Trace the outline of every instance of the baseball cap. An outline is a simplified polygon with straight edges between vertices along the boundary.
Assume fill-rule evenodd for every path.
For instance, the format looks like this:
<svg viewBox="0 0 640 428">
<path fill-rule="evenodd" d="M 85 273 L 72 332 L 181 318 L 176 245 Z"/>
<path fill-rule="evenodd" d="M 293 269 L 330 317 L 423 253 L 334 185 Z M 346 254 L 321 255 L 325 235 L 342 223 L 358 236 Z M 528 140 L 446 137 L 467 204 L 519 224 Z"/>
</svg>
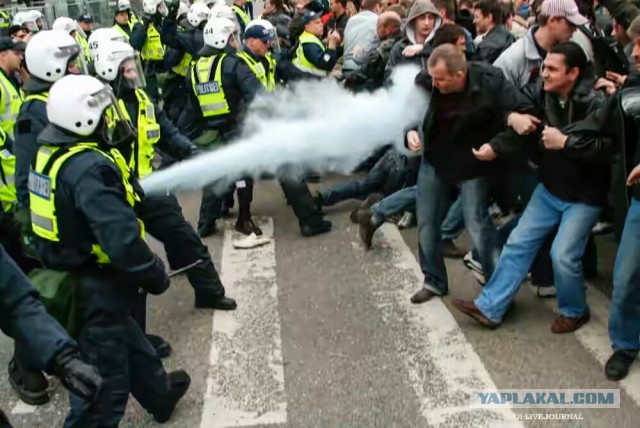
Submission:
<svg viewBox="0 0 640 428">
<path fill-rule="evenodd" d="M 244 34 L 245 39 L 254 38 L 259 39 L 265 41 L 269 41 L 274 40 L 274 34 L 266 29 L 263 25 L 253 25 L 246 30 Z"/>
<path fill-rule="evenodd" d="M 544 0 L 541 6 L 540 14 L 551 17 L 559 17 L 565 19 L 575 26 L 580 26 L 585 25 L 589 22 L 587 18 L 580 14 L 577 6 L 574 0 Z"/>
<path fill-rule="evenodd" d="M 92 23 L 94 22 L 92 17 L 88 14 L 82 14 L 77 17 L 79 18 L 75 19 L 79 22 L 85 22 Z"/>
<path fill-rule="evenodd" d="M 8 50 L 12 50 L 24 52 L 26 45 L 24 42 L 12 40 L 10 37 L 0 37 L 0 52 Z"/>
<path fill-rule="evenodd" d="M 321 18 L 321 14 L 317 12 L 311 11 L 305 11 L 302 15 L 302 24 L 305 25 L 312 21 L 316 19 L 320 19 Z"/>
</svg>

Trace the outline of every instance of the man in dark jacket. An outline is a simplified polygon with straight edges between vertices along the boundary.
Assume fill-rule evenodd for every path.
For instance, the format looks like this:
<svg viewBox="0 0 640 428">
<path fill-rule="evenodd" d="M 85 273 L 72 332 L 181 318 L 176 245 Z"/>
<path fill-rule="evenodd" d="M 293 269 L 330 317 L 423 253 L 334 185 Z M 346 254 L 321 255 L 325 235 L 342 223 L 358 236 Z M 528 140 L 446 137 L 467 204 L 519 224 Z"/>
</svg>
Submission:
<svg viewBox="0 0 640 428">
<path fill-rule="evenodd" d="M 481 163 L 471 152 L 503 130 L 505 114 L 518 109 L 519 94 L 497 68 L 481 63 L 468 63 L 460 48 L 449 43 L 436 48 L 431 54 L 428 63 L 429 75 L 422 71 L 418 76 L 418 80 L 432 96 L 422 126 L 407 133 L 407 145 L 412 151 L 424 153 L 417 181 L 417 212 L 421 268 L 425 276 L 423 288 L 412 296 L 412 303 L 424 303 L 435 295 L 442 296 L 448 293 L 447 275 L 442 253 L 440 229 L 452 185 L 460 184 L 465 223 L 486 270 L 492 272 L 499 255 L 495 245 L 495 229 L 488 216 L 487 185 L 486 175 L 492 170 L 493 165 Z"/>
<path fill-rule="evenodd" d="M 480 295 L 473 301 L 453 300 L 455 307 L 487 328 L 495 328 L 500 324 L 522 283 L 535 257 L 548 235 L 559 225 L 558 232 L 552 246 L 551 254 L 560 315 L 551 326 L 551 332 L 558 334 L 573 332 L 587 322 L 590 316 L 585 296 L 585 286 L 581 262 L 590 232 L 606 203 L 610 180 L 608 159 L 604 152 L 612 145 L 612 139 L 601 132 L 601 114 L 605 104 L 604 94 L 593 89 L 594 78 L 583 50 L 574 42 L 565 42 L 552 47 L 544 62 L 543 86 L 528 87 L 531 106 L 543 123 L 539 128 L 525 137 L 519 137 L 511 127 L 473 153 L 484 161 L 495 159 L 497 154 L 504 156 L 526 146 L 526 139 L 535 150 L 541 183 L 537 187 L 522 216 L 503 249 L 496 269 Z"/>
<path fill-rule="evenodd" d="M 618 114 L 608 117 L 621 119 L 619 123 L 609 119 L 604 127 L 617 129 L 621 131 L 618 138 L 622 161 L 623 174 L 613 175 L 619 180 L 614 180 L 623 195 L 617 205 L 623 205 L 619 211 L 625 210 L 630 202 L 614 267 L 613 290 L 609 320 L 609 336 L 614 352 L 605 365 L 605 374 L 608 379 L 616 381 L 626 377 L 640 350 L 640 281 L 640 126 L 640 79 L 636 74 L 628 77 L 623 88 L 614 99 L 612 105 Z M 636 17 L 630 24 L 628 34 L 633 46 L 632 54 L 637 64 L 640 65 L 640 17 Z"/>
<path fill-rule="evenodd" d="M 501 53 L 509 47 L 516 39 L 506 27 L 503 23 L 502 9 L 502 5 L 499 1 L 493 0 L 482 0 L 476 4 L 474 11 L 474 22 L 476 26 L 478 34 L 484 34 L 482 40 L 477 47 L 474 59 L 491 64 L 499 57 Z"/>
</svg>

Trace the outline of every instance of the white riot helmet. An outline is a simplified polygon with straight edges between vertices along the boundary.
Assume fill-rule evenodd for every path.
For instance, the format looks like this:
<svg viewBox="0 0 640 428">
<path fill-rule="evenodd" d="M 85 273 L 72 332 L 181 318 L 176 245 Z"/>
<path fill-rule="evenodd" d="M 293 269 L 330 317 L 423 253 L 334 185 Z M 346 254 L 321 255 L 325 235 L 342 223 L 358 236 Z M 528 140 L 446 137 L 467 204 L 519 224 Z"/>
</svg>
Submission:
<svg viewBox="0 0 640 428">
<path fill-rule="evenodd" d="M 86 35 L 79 25 L 76 21 L 68 17 L 59 17 L 53 22 L 52 27 L 53 30 L 57 30 L 64 31 L 70 34 L 75 31 L 82 37 L 86 38 Z"/>
<path fill-rule="evenodd" d="M 143 88 L 145 85 L 144 74 L 139 55 L 128 43 L 116 41 L 103 41 L 99 47 L 94 61 L 94 65 L 97 77 L 104 81 L 110 82 L 116 93 L 119 96 L 122 89 L 130 89 Z"/>
<path fill-rule="evenodd" d="M 115 99 L 109 86 L 92 77 L 84 75 L 68 75 L 56 82 L 50 89 L 46 108 L 48 119 L 52 124 L 73 134 L 86 137 L 95 133 L 102 120 L 106 108 L 114 104 Z"/>
<path fill-rule="evenodd" d="M 127 42 L 127 38 L 121 33 L 113 27 L 107 27 L 105 28 L 100 28 L 92 32 L 88 40 L 90 51 L 91 60 L 93 61 L 102 41 L 114 41 Z"/>
<path fill-rule="evenodd" d="M 38 10 L 33 9 L 35 10 L 28 10 L 27 14 L 31 21 L 36 23 L 36 26 L 38 31 L 45 30 L 47 29 L 43 13 Z M 41 25 L 37 25 L 39 20 Z"/>
<path fill-rule="evenodd" d="M 178 8 L 177 15 L 176 15 L 178 19 L 188 14 L 190 8 L 189 4 L 183 1 L 181 1 Z"/>
<path fill-rule="evenodd" d="M 209 18 L 224 18 L 232 20 L 237 22 L 237 18 L 235 12 L 225 3 L 217 3 L 211 8 Z"/>
<path fill-rule="evenodd" d="M 18 25 L 27 28 L 30 32 L 34 33 L 38 32 L 38 28 L 35 20 L 31 14 L 27 11 L 23 11 L 16 13 L 12 21 L 13 25 Z"/>
<path fill-rule="evenodd" d="M 210 10 L 204 3 L 200 2 L 191 5 L 188 11 L 187 15 L 188 23 L 195 28 L 199 28 L 199 26 L 209 18 Z"/>
<path fill-rule="evenodd" d="M 87 74 L 87 67 L 80 48 L 74 39 L 67 32 L 56 30 L 44 30 L 34 35 L 26 45 L 25 54 L 25 61 L 28 72 L 33 76 L 45 81 L 53 83 L 69 73 L 69 67 L 75 63 L 77 69 L 74 74 Z"/>
<path fill-rule="evenodd" d="M 143 0 L 142 3 L 143 12 L 148 15 L 154 15 L 159 12 L 165 18 L 168 14 L 168 10 L 163 0 Z"/>
<path fill-rule="evenodd" d="M 236 23 L 226 18 L 210 18 L 204 28 L 203 35 L 205 45 L 203 49 L 204 53 L 214 54 L 211 50 L 224 50 L 229 44 L 230 40 L 234 39 L 237 50 L 242 50 L 242 44 L 240 43 L 239 30 Z"/>
<path fill-rule="evenodd" d="M 118 0 L 117 5 L 117 12 L 130 11 L 132 8 L 129 0 Z"/>
</svg>

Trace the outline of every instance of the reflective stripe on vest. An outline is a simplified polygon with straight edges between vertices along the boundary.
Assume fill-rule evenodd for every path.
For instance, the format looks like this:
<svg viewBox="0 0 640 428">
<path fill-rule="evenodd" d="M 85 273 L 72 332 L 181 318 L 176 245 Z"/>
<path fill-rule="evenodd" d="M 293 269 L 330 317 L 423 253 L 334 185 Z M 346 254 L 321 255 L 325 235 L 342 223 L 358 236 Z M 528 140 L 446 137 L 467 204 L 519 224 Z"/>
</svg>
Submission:
<svg viewBox="0 0 640 428">
<path fill-rule="evenodd" d="M 155 27 L 153 23 L 151 23 L 148 28 L 147 33 L 147 37 L 145 42 L 142 48 L 141 57 L 143 60 L 147 60 L 158 61 L 164 59 L 165 51 L 164 47 L 162 44 L 160 34 Z"/>
<path fill-rule="evenodd" d="M 17 201 L 17 195 L 15 185 L 15 157 L 5 146 L 7 135 L 1 127 L 0 130 L 0 203 L 3 211 L 6 212 L 11 211 L 14 207 Z"/>
<path fill-rule="evenodd" d="M 6 11 L 0 11 L 0 29 L 8 29 L 11 25 L 11 19 L 9 13 Z"/>
<path fill-rule="evenodd" d="M 173 72 L 181 76 L 186 77 L 188 70 L 192 60 L 192 55 L 187 52 L 185 52 L 179 64 L 178 64 L 171 68 Z"/>
<path fill-rule="evenodd" d="M 20 109 L 22 102 L 22 92 L 16 88 L 6 76 L 4 72 L 0 72 L 0 88 L 2 101 L 0 104 L 0 125 L 10 138 L 13 139 L 13 131 Z"/>
<path fill-rule="evenodd" d="M 30 94 L 25 97 L 22 103 L 26 103 L 27 101 L 38 100 L 43 102 L 46 104 L 48 100 L 48 92 L 42 92 L 44 93 L 36 94 Z"/>
<path fill-rule="evenodd" d="M 268 53 L 266 58 L 269 63 L 269 71 L 265 70 L 262 62 L 255 60 L 249 53 L 243 52 L 236 55 L 243 60 L 264 86 L 268 92 L 272 92 L 275 88 L 275 61 Z"/>
<path fill-rule="evenodd" d="M 89 44 L 86 38 L 82 36 L 76 32 L 76 36 L 75 39 L 82 51 L 84 56 L 87 63 L 91 62 L 91 58 Z"/>
<path fill-rule="evenodd" d="M 55 195 L 58 173 L 66 161 L 77 154 L 88 150 L 92 150 L 103 155 L 118 168 L 122 175 L 122 180 L 126 193 L 126 200 L 132 206 L 141 200 L 127 179 L 130 175 L 124 159 L 117 149 L 112 149 L 107 153 L 97 148 L 97 144 L 89 143 L 80 143 L 67 149 L 53 146 L 40 146 L 36 156 L 35 169 L 30 170 L 28 183 L 29 189 L 32 228 L 35 234 L 44 239 L 55 242 L 60 241 L 55 202 Z M 98 244 L 93 244 L 91 253 L 95 255 L 98 263 L 103 264 L 109 263 L 109 257 L 102 250 Z M 144 236 L 144 228 L 139 219 L 141 236 Z"/>
<path fill-rule="evenodd" d="M 126 37 L 127 42 L 129 42 L 130 38 L 130 34 L 125 31 L 120 25 L 116 24 L 112 27 L 114 28 L 120 33 L 124 36 Z M 131 31 L 132 26 L 133 25 L 129 25 Z"/>
<path fill-rule="evenodd" d="M 239 17 L 243 22 L 245 27 L 248 25 L 251 19 L 250 18 L 242 8 L 234 4 L 230 7 Z"/>
<path fill-rule="evenodd" d="M 299 70 L 318 76 L 328 76 L 328 72 L 317 67 L 308 60 L 305 55 L 303 45 L 310 43 L 318 45 L 322 50 L 323 52 L 326 51 L 326 47 L 318 37 L 306 31 L 302 33 L 299 39 L 299 43 L 293 63 Z"/>
<path fill-rule="evenodd" d="M 129 169 L 135 172 L 137 177 L 142 178 L 150 174 L 153 170 L 152 164 L 155 153 L 155 145 L 161 138 L 160 127 L 155 118 L 155 107 L 144 91 L 140 89 L 136 89 L 135 91 L 138 102 L 138 114 L 137 121 L 138 137 L 134 144 L 131 157 L 128 163 Z M 126 119 L 133 123 L 126 108 L 124 101 L 119 100 L 121 110 L 124 114 Z"/>
<path fill-rule="evenodd" d="M 191 75 L 192 89 L 199 103 L 204 118 L 216 117 L 230 113 L 230 108 L 223 89 L 221 76 L 222 62 L 226 54 L 209 57 L 202 57 L 195 62 L 191 68 Z M 211 79 L 212 70 L 215 69 L 214 78 Z"/>
</svg>

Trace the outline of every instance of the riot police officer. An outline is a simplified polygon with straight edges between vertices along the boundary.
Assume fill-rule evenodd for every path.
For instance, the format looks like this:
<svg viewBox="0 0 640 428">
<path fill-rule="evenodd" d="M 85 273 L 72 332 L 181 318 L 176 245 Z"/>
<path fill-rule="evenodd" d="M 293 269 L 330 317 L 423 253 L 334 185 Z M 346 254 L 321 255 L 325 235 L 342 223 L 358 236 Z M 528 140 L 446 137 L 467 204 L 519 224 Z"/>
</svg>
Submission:
<svg viewBox="0 0 640 428">
<path fill-rule="evenodd" d="M 100 47 L 95 62 L 97 76 L 111 85 L 126 117 L 137 130 L 136 138 L 119 147 L 136 177 L 143 178 L 152 172 L 152 162 L 154 157 L 156 146 L 176 159 L 182 159 L 193 154 L 194 147 L 186 137 L 182 136 L 167 118 L 164 112 L 151 102 L 143 88 L 141 65 L 136 53 L 129 45 L 119 42 L 103 42 Z M 201 260 L 199 264 L 187 270 L 186 274 L 195 291 L 195 306 L 199 308 L 212 308 L 226 310 L 236 309 L 236 303 L 233 299 L 226 297 L 224 288 L 216 271 L 207 248 L 198 237 L 194 229 L 185 219 L 175 196 L 146 196 L 138 206 L 138 213 L 151 234 L 164 244 L 170 265 L 174 269 L 183 268 Z"/>
<path fill-rule="evenodd" d="M 205 45 L 200 53 L 200 58 L 192 64 L 187 82 L 189 88 L 187 105 L 179 120 L 179 127 L 191 140 L 202 135 L 204 131 L 216 131 L 222 141 L 229 141 L 237 134 L 240 115 L 256 94 L 262 91 L 262 84 L 244 61 L 235 54 L 236 50 L 241 48 L 240 37 L 236 23 L 226 18 L 210 18 L 205 26 L 204 33 L 204 41 Z M 247 235 L 261 235 L 262 231 L 252 221 L 250 209 L 253 192 L 253 180 L 248 177 L 236 183 L 239 209 L 236 230 Z M 206 187 L 203 192 L 198 231 L 201 237 L 209 236 L 215 232 L 215 222 L 220 217 L 222 200 L 218 198 L 212 188 Z"/>
<path fill-rule="evenodd" d="M 165 58 L 165 64 L 169 69 L 168 75 L 163 88 L 164 109 L 173 121 L 177 122 L 186 101 L 184 94 L 186 90 L 185 82 L 188 69 L 192 60 L 197 59 L 198 55 L 204 44 L 203 37 L 203 29 L 209 16 L 210 10 L 203 2 L 191 4 L 187 13 L 187 22 L 183 28 L 178 22 L 178 17 L 172 12 L 163 22 L 161 33 L 162 42 L 169 48 Z"/>
<path fill-rule="evenodd" d="M 114 28 L 126 38 L 127 42 L 129 42 L 131 36 L 134 31 L 137 33 L 143 33 L 144 31 L 134 13 L 128 0 L 119 0 L 117 3 L 114 15 Z"/>
<path fill-rule="evenodd" d="M 43 370 L 60 378 L 62 384 L 75 394 L 90 402 L 96 399 L 102 385 L 102 379 L 96 368 L 85 363 L 80 358 L 77 345 L 58 322 L 47 313 L 36 290 L 25 275 L 0 244 L 0 328 L 2 332 L 16 340 L 28 353 L 31 365 L 38 370 Z"/>
<path fill-rule="evenodd" d="M 59 17 L 54 22 L 52 26 L 52 30 L 58 30 L 63 31 L 71 35 L 80 47 L 85 60 L 87 63 L 91 62 L 89 45 L 87 40 L 87 36 L 79 25 L 78 22 L 68 17 Z"/>
<path fill-rule="evenodd" d="M 13 152 L 15 156 L 15 187 L 18 205 L 15 217 L 22 222 L 22 239 L 27 241 L 30 229 L 28 178 L 30 166 L 35 159 L 38 148 L 37 137 L 48 122 L 46 111 L 46 102 L 50 86 L 69 72 L 77 73 L 84 68 L 80 47 L 69 33 L 64 31 L 45 30 L 34 35 L 27 46 L 25 53 L 25 64 L 31 75 L 23 88 L 27 93 L 18 113 L 15 129 L 15 141 L 13 145 Z M 49 398 L 46 390 L 48 386 L 46 378 L 38 371 L 30 370 L 22 361 L 24 352 L 17 343 L 14 355 L 9 364 L 9 377 L 11 384 L 22 400 L 33 405 L 48 403 Z M 17 255 L 11 254 L 18 260 Z"/>
<path fill-rule="evenodd" d="M 250 22 L 246 28 L 244 50 L 237 55 L 243 59 L 263 85 L 266 92 L 273 91 L 277 82 L 288 82 L 294 80 L 308 78 L 308 74 L 299 70 L 289 61 L 277 59 L 279 52 L 278 40 L 275 27 L 267 20 L 259 19 Z M 300 229 L 303 236 L 312 236 L 331 231 L 332 223 L 323 219 L 323 215 L 313 200 L 304 176 L 298 173 L 291 167 L 283 167 L 280 172 L 279 181 L 285 195 L 299 221 Z"/>
<path fill-rule="evenodd" d="M 142 4 L 144 15 L 142 19 L 142 32 L 138 31 L 132 31 L 130 43 L 133 48 L 141 53 L 147 85 L 147 92 L 154 102 L 159 102 L 159 90 L 157 74 L 164 72 L 164 63 L 165 49 L 161 40 L 159 31 L 162 25 L 162 19 L 168 15 L 168 9 L 162 0 L 143 0 Z"/>
<path fill-rule="evenodd" d="M 133 207 L 140 197 L 124 158 L 113 146 L 118 143 L 111 139 L 112 122 L 124 134 L 132 132 L 110 87 L 91 77 L 69 75 L 59 80 L 50 89 L 47 105 L 47 116 L 50 122 L 39 136 L 40 146 L 29 177 L 30 207 L 33 232 L 38 236 L 38 254 L 47 268 L 68 272 L 76 285 L 77 315 L 79 327 L 78 345 L 87 362 L 96 366 L 103 377 L 108 394 L 101 394 L 97 404 L 89 407 L 84 398 L 72 394 L 65 427 L 106 426 L 117 425 L 124 413 L 130 392 L 158 422 L 166 422 L 191 383 L 187 372 L 178 371 L 167 374 L 158 356 L 130 315 L 140 289 L 153 294 L 160 294 L 168 288 L 170 283 L 161 260 L 153 254 L 143 239 L 144 227 L 137 217 Z M 112 113 L 108 119 L 104 112 L 111 107 Z"/>
</svg>

